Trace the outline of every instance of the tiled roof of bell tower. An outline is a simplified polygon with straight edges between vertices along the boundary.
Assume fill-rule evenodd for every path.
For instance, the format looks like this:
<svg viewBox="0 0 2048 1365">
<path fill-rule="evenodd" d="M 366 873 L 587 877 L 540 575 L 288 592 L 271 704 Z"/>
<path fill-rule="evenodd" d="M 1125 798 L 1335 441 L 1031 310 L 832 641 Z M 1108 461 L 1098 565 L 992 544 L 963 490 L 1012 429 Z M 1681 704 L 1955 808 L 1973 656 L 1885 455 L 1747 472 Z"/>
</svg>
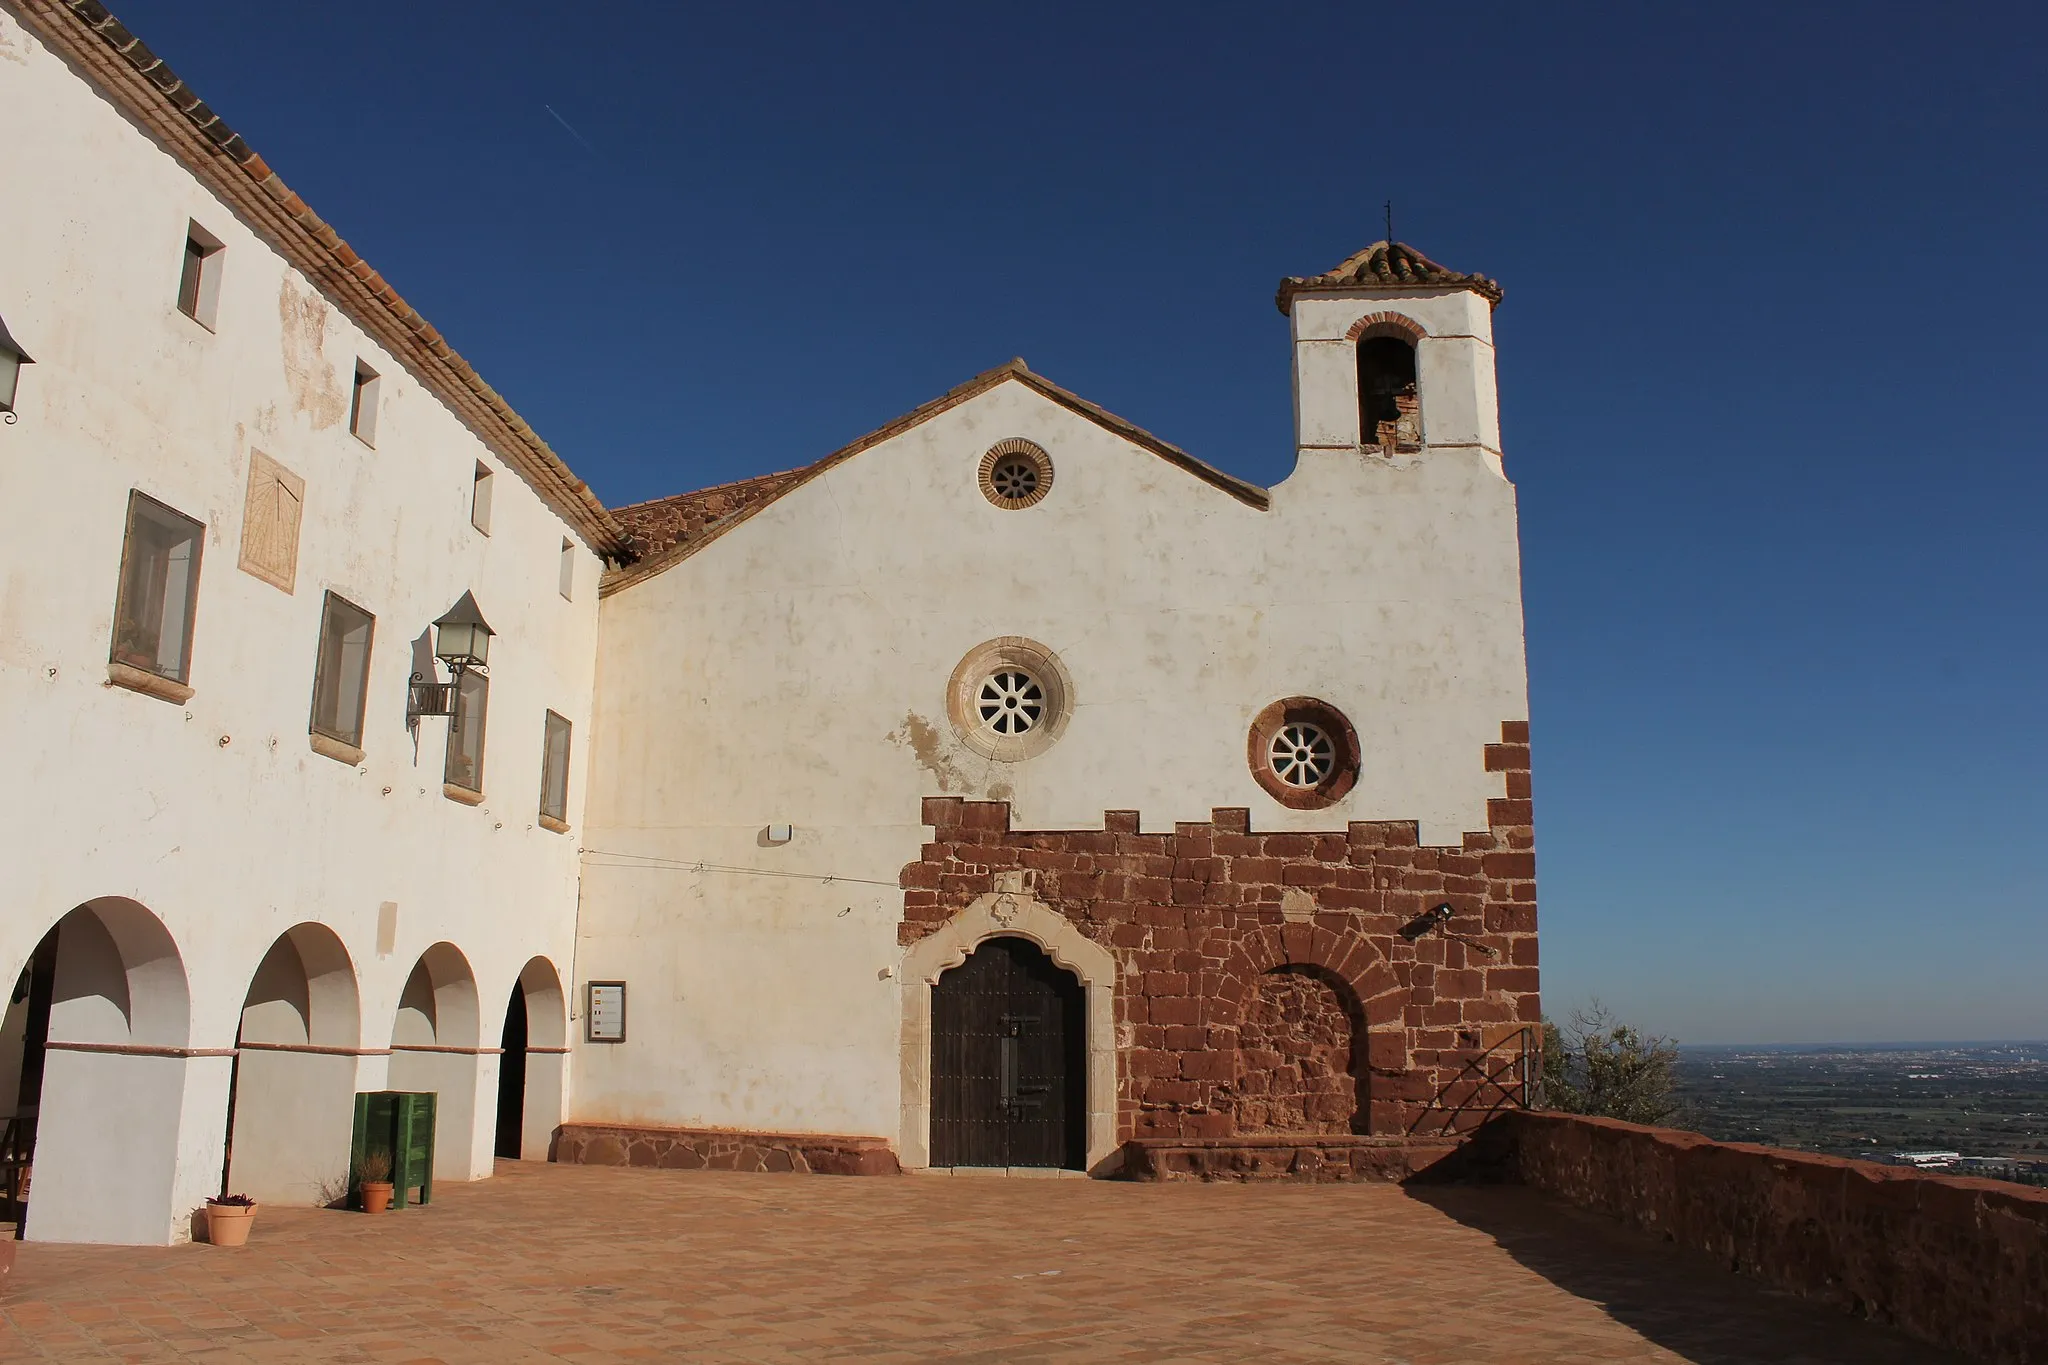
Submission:
<svg viewBox="0 0 2048 1365">
<path fill-rule="evenodd" d="M 1288 277 L 1279 284 L 1275 303 L 1283 314 L 1288 313 L 1294 296 L 1303 292 L 1355 288 L 1465 288 L 1480 295 L 1496 306 L 1504 293 L 1499 283 L 1485 276 L 1451 271 L 1406 244 L 1381 240 L 1352 255 L 1330 271 L 1311 277 Z"/>
</svg>

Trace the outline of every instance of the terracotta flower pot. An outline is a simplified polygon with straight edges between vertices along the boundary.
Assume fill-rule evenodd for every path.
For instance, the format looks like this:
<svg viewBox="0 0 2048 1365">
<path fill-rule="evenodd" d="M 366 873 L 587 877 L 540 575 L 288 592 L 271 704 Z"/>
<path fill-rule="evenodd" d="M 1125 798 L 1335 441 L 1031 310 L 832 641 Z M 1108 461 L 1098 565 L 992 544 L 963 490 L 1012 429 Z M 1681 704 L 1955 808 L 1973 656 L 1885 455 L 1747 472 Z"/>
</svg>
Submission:
<svg viewBox="0 0 2048 1365">
<path fill-rule="evenodd" d="M 394 1187 L 393 1182 L 361 1181 L 360 1189 L 364 1213 L 377 1214 L 387 1211 L 393 1197 Z"/>
<path fill-rule="evenodd" d="M 209 1202 L 207 1209 L 208 1239 L 212 1245 L 238 1247 L 247 1244 L 257 1209 L 255 1205 L 230 1205 Z"/>
</svg>

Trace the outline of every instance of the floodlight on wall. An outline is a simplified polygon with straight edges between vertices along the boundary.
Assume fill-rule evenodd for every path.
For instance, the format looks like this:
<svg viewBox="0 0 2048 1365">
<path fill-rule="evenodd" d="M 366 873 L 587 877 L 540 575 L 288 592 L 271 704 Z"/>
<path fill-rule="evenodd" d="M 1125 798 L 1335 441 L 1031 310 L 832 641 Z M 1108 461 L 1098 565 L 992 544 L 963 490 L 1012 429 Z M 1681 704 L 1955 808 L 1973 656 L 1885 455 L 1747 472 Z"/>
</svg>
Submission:
<svg viewBox="0 0 2048 1365">
<path fill-rule="evenodd" d="M 1425 911 L 1403 926 L 1399 931 L 1402 937 L 1413 942 L 1435 930 L 1444 938 L 1460 943 L 1490 957 L 1498 956 L 1498 950 L 1471 937 L 1450 931 L 1447 926 L 1456 913 L 1454 907 L 1446 902 Z"/>
<path fill-rule="evenodd" d="M 15 407 L 20 370 L 21 366 L 34 363 L 32 359 L 13 338 L 6 327 L 4 318 L 0 318 L 0 423 L 13 424 L 18 420 Z"/>
<path fill-rule="evenodd" d="M 435 659 L 449 670 L 450 682 L 443 683 L 417 672 L 411 678 L 408 717 L 453 715 L 457 692 L 465 672 L 487 673 L 489 642 L 495 633 L 484 619 L 472 593 L 466 590 L 456 604 L 433 623 Z"/>
</svg>

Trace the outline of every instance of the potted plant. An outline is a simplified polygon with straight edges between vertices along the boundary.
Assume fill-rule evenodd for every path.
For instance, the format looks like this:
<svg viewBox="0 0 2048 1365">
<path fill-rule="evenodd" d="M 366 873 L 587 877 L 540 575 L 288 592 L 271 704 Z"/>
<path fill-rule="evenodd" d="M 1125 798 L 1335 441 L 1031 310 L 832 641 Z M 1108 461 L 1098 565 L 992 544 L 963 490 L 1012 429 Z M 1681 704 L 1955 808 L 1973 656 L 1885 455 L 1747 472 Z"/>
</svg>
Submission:
<svg viewBox="0 0 2048 1365">
<path fill-rule="evenodd" d="M 248 1240 L 257 1208 L 256 1202 L 246 1194 L 225 1194 L 207 1200 L 208 1241 L 217 1246 L 244 1246 Z"/>
<path fill-rule="evenodd" d="M 387 1210 L 393 1197 L 394 1187 L 391 1179 L 392 1161 L 390 1153 L 380 1149 L 372 1149 L 364 1154 L 359 1166 L 358 1176 L 363 1208 L 365 1213 L 378 1214 Z"/>
</svg>

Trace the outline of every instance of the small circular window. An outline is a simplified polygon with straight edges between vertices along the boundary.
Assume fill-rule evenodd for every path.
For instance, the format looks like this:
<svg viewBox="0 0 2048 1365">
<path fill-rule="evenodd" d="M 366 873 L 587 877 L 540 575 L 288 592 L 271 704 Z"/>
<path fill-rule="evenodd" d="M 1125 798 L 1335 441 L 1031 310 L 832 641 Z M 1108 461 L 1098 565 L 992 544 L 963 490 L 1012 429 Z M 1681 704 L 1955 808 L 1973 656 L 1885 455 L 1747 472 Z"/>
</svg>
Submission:
<svg viewBox="0 0 2048 1365">
<path fill-rule="evenodd" d="M 954 670 L 948 689 L 948 714 L 962 741 L 973 751 L 997 761 L 1018 761 L 1041 753 L 1060 736 L 1072 709 L 1072 685 L 1062 663 L 1047 647 L 1022 637 L 1000 637 L 971 650 Z"/>
<path fill-rule="evenodd" d="M 1347 794 L 1355 783 L 1359 768 L 1359 747 L 1354 730 L 1346 718 L 1331 705 L 1313 698 L 1295 697 L 1273 703 L 1259 713 L 1250 730 L 1247 759 L 1255 779 L 1274 799 L 1291 808 L 1306 809 L 1330 806 Z"/>
<path fill-rule="evenodd" d="M 1044 498 L 1051 488 L 1053 473 L 1051 461 L 1042 447 L 1022 438 L 1010 438 L 995 444 L 982 458 L 979 473 L 979 485 L 984 496 L 997 507 L 1013 510 L 1032 506 Z"/>
</svg>

